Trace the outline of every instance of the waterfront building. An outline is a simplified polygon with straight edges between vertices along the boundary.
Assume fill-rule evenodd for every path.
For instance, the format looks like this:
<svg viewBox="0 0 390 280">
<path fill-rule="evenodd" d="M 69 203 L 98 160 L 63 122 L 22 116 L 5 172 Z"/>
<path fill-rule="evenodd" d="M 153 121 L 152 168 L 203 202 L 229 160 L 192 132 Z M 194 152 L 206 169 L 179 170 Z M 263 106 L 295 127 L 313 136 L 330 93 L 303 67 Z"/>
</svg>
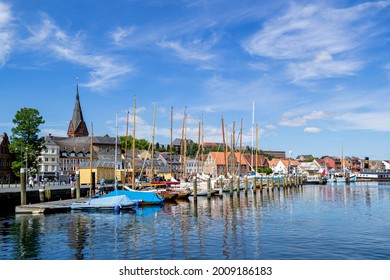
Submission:
<svg viewBox="0 0 390 280">
<path fill-rule="evenodd" d="M 224 176 L 226 175 L 226 170 L 225 153 L 223 152 L 210 152 L 206 158 L 203 164 L 203 172 L 206 174 L 213 176 L 213 177 Z"/>
<path fill-rule="evenodd" d="M 263 155 L 257 154 L 257 161 L 256 160 L 256 155 L 251 155 L 253 154 L 246 153 L 244 156 L 247 163 L 251 165 L 254 170 L 257 162 L 257 168 L 260 169 L 270 168 L 269 167 L 268 159 Z"/>
<path fill-rule="evenodd" d="M 251 171 L 250 163 L 246 161 L 246 157 L 241 153 L 237 152 L 234 153 L 229 153 L 228 156 L 229 174 L 240 175 L 244 175 Z"/>
<path fill-rule="evenodd" d="M 15 176 L 12 169 L 12 162 L 13 158 L 11 153 L 9 151 L 9 143 L 10 145 L 9 139 L 6 133 L 3 133 L 0 137 L 0 184 L 5 184 L 14 183 L 15 181 Z"/>
<path fill-rule="evenodd" d="M 275 158 L 270 161 L 269 162 L 269 166 L 275 174 L 298 174 L 303 173 L 301 169 L 300 164 L 297 160 L 293 159 L 279 159 Z"/>
<path fill-rule="evenodd" d="M 72 176 L 75 176 L 76 172 L 82 164 L 90 162 L 91 156 L 90 149 L 91 151 L 91 137 L 76 137 L 72 138 L 54 137 L 54 141 L 59 147 L 60 152 L 59 159 L 59 166 L 61 177 L 65 176 L 65 178 Z M 97 136 L 92 138 L 92 160 L 109 161 L 115 161 L 115 147 L 117 144 L 117 158 L 120 163 L 119 166 L 122 166 L 120 153 L 121 149 L 120 143 L 116 144 L 116 139 L 107 135 L 105 136 Z"/>
<path fill-rule="evenodd" d="M 114 179 L 115 169 L 115 161 L 94 160 L 92 163 L 92 171 L 95 175 L 95 183 L 97 184 L 103 179 L 105 180 L 110 179 Z M 91 167 L 89 162 L 84 161 L 80 163 L 79 167 L 80 175 L 80 184 L 84 185 L 85 184 L 90 184 L 91 180 Z M 120 180 L 120 174 L 118 171 L 117 178 L 119 182 Z"/>
<path fill-rule="evenodd" d="M 199 169 L 200 165 L 199 161 L 196 159 L 187 159 L 186 162 L 186 174 L 189 175 L 195 175 Z"/>
<path fill-rule="evenodd" d="M 287 158 L 286 157 L 286 152 L 284 151 L 261 151 L 266 155 L 268 155 L 274 158 L 281 159 Z"/>
<path fill-rule="evenodd" d="M 38 158 L 38 176 L 40 181 L 45 178 L 51 181 L 58 181 L 60 173 L 59 174 L 60 168 L 59 161 L 60 149 L 59 145 L 54 141 L 54 137 L 50 134 L 45 137 L 44 148 L 41 154 Z"/>
<path fill-rule="evenodd" d="M 315 158 L 311 155 L 298 155 L 296 159 L 301 162 L 304 162 L 310 159 L 311 159 Z"/>
<path fill-rule="evenodd" d="M 224 149 L 224 147 L 223 143 L 209 142 L 204 142 L 202 145 L 204 152 L 208 153 L 209 152 L 214 149 L 215 150 Z"/>
</svg>

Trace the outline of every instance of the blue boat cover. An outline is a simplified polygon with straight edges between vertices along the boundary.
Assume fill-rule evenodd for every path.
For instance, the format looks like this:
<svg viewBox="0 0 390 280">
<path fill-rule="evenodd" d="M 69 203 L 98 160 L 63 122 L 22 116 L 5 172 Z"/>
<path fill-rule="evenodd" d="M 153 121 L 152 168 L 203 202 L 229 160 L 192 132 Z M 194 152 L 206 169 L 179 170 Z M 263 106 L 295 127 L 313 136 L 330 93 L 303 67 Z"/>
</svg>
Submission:
<svg viewBox="0 0 390 280">
<path fill-rule="evenodd" d="M 164 198 L 153 192 L 147 191 L 127 190 L 115 190 L 101 197 L 108 197 L 112 196 L 125 195 L 131 200 L 138 201 L 141 203 L 156 204 L 160 204 L 164 202 Z"/>
</svg>

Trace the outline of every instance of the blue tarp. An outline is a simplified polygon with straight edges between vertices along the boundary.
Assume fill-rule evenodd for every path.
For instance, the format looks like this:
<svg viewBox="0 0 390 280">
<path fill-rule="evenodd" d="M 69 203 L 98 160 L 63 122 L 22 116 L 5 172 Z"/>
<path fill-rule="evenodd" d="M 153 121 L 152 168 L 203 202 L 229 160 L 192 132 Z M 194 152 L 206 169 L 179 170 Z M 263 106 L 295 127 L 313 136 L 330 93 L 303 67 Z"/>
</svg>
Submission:
<svg viewBox="0 0 390 280">
<path fill-rule="evenodd" d="M 160 204 L 164 202 L 164 198 L 153 192 L 147 191 L 126 190 L 115 190 L 110 193 L 103 196 L 104 197 L 114 196 L 121 195 L 125 195 L 131 200 L 139 201 L 140 203 L 153 204 Z"/>
</svg>

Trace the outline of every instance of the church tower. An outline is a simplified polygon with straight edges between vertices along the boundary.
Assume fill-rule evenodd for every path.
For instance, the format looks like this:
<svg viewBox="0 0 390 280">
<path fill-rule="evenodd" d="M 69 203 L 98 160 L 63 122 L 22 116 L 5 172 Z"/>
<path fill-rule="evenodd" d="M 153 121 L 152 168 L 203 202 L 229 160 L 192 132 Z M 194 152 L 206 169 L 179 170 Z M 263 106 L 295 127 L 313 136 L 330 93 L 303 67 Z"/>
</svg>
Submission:
<svg viewBox="0 0 390 280">
<path fill-rule="evenodd" d="M 89 135 L 87 127 L 85 121 L 84 121 L 80 103 L 79 96 L 78 88 L 78 84 L 77 82 L 76 89 L 76 100 L 73 112 L 72 120 L 70 122 L 68 129 L 68 137 L 70 138 L 87 136 Z"/>
</svg>

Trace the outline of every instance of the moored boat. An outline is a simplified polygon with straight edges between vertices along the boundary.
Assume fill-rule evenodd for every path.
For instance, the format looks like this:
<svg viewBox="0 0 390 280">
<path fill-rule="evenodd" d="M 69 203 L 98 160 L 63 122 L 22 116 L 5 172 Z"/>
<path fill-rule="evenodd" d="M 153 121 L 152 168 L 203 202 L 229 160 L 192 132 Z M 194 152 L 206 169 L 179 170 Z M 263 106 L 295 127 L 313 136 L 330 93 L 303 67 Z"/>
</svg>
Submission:
<svg viewBox="0 0 390 280">
<path fill-rule="evenodd" d="M 138 201 L 142 205 L 151 205 L 160 204 L 164 203 L 164 198 L 156 193 L 152 191 L 143 191 L 133 190 L 125 186 L 126 190 L 116 190 L 104 196 L 106 196 L 125 195 L 132 200 Z"/>
<path fill-rule="evenodd" d="M 134 207 L 138 205 L 139 201 L 131 199 L 125 195 L 114 195 L 112 196 L 103 196 L 94 198 L 90 198 L 85 202 L 75 202 L 70 205 L 72 210 L 113 210 L 117 211 L 130 210 L 134 210 Z"/>
</svg>

